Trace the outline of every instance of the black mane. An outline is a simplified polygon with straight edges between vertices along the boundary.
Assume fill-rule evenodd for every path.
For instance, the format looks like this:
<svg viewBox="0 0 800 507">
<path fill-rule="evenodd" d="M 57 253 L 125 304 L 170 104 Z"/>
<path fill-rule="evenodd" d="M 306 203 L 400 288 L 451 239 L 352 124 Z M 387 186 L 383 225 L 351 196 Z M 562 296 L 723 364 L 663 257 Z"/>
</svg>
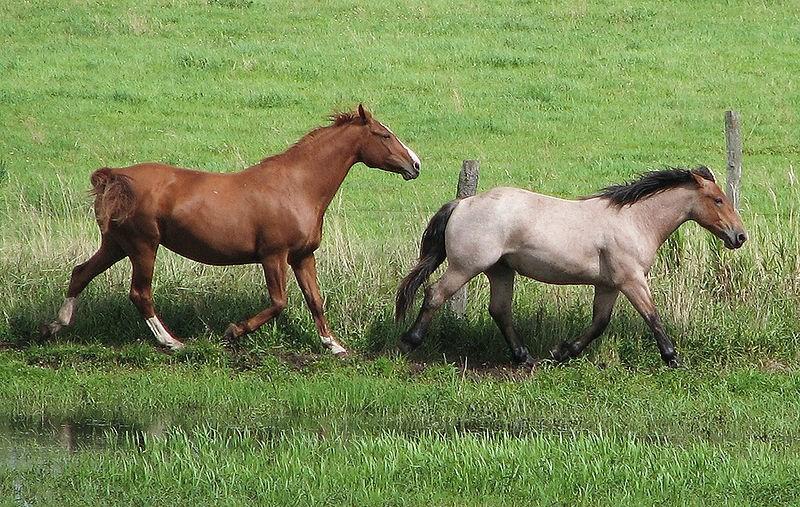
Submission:
<svg viewBox="0 0 800 507">
<path fill-rule="evenodd" d="M 646 172 L 640 175 L 638 179 L 633 181 L 606 187 L 590 197 L 597 197 L 610 200 L 615 206 L 620 207 L 633 204 L 641 200 L 674 187 L 693 182 L 693 174 L 714 182 L 715 178 L 709 169 L 703 165 L 693 169 L 671 168 Z"/>
</svg>

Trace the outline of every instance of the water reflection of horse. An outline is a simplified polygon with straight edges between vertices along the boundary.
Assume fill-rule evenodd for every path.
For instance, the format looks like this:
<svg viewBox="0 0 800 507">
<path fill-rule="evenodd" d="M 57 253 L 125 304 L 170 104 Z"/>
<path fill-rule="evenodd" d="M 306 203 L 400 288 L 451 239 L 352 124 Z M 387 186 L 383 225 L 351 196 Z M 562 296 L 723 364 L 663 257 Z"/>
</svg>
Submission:
<svg viewBox="0 0 800 507">
<path fill-rule="evenodd" d="M 672 341 L 667 336 L 652 300 L 646 277 L 653 263 L 657 249 L 685 221 L 694 220 L 723 241 L 727 248 L 739 248 L 747 238 L 741 220 L 707 168 L 701 167 L 693 170 L 676 169 L 650 172 L 630 184 L 609 186 L 595 196 L 577 201 L 563 200 L 514 188 L 497 188 L 479 195 L 444 205 L 432 218 L 422 237 L 419 262 L 401 283 L 397 293 L 396 315 L 399 321 L 404 318 L 419 287 L 447 257 L 448 267 L 442 277 L 427 289 L 422 307 L 412 327 L 401 337 L 401 346 L 407 350 L 417 347 L 424 337 L 433 314 L 456 290 L 481 272 L 486 273 L 490 283 L 489 312 L 504 335 L 517 362 L 533 365 L 535 361 L 515 333 L 510 319 L 515 272 L 546 283 L 594 285 L 595 291 L 592 324 L 573 342 L 562 342 L 551 354 L 556 361 L 563 361 L 577 355 L 607 328 L 619 291 L 626 296 L 648 324 L 654 335 L 663 359 L 671 368 L 679 364 Z"/>
<path fill-rule="evenodd" d="M 153 303 L 151 285 L 157 248 L 161 245 L 181 255 L 206 264 L 229 265 L 261 263 L 272 305 L 254 316 L 229 326 L 225 333 L 226 339 L 235 339 L 258 328 L 281 312 L 286 304 L 287 267 L 291 266 L 313 317 L 322 342 L 336 355 L 346 354 L 346 350 L 330 331 L 323 312 L 323 304 L 318 285 L 314 252 L 320 244 L 324 213 L 351 167 L 359 161 L 370 167 L 401 174 L 407 181 L 419 176 L 420 162 L 417 155 L 359 105 L 357 112 L 333 115 L 331 125 L 314 129 L 283 153 L 269 157 L 242 172 L 225 174 L 208 173 L 152 163 L 117 169 L 102 168 L 91 175 L 96 214 L 101 233 L 101 247 L 88 261 L 74 268 L 64 302 L 55 321 L 42 327 L 43 334 L 51 335 L 73 322 L 78 296 L 92 279 L 126 256 L 133 266 L 130 298 L 159 342 L 173 350 L 182 346 L 157 317 Z"/>
</svg>

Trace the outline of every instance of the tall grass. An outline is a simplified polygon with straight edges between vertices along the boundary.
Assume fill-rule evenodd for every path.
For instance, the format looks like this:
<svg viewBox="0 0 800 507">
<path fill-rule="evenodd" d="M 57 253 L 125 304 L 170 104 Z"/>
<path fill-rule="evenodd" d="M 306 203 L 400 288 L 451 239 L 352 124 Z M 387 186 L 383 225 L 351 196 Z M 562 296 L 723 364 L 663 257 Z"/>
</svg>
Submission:
<svg viewBox="0 0 800 507">
<path fill-rule="evenodd" d="M 0 480 L 6 491 L 13 491 L 19 503 L 89 505 L 97 502 L 139 506 L 143 500 L 160 505 L 184 505 L 191 503 L 226 505 L 260 504 L 265 505 L 611 505 L 678 504 L 784 505 L 796 501 L 800 493 L 795 478 L 800 466 L 794 450 L 753 441 L 738 447 L 718 447 L 702 443 L 676 447 L 645 443 L 629 437 L 581 436 L 574 438 L 547 436 L 512 437 L 508 436 L 467 435 L 445 438 L 427 433 L 412 439 L 391 433 L 375 438 L 340 439 L 299 433 L 274 440 L 256 438 L 246 430 L 224 435 L 208 429 L 189 433 L 175 430 L 164 439 L 148 441 L 144 449 L 119 447 L 100 452 L 90 452 L 57 461 L 47 474 L 41 475 L 36 458 L 23 457 L 18 470 Z"/>
<path fill-rule="evenodd" d="M 780 363 L 795 362 L 800 341 L 800 233 L 793 203 L 784 205 L 784 215 L 767 218 L 744 213 L 751 240 L 738 252 L 725 251 L 716 239 L 695 224 L 689 222 L 664 246 L 651 276 L 656 302 L 681 352 L 691 364 Z M 23 345 L 33 339 L 39 324 L 53 317 L 62 299 L 71 268 L 91 255 L 99 237 L 84 193 L 66 190 L 55 199 L 53 193 L 35 203 L 23 197 L 7 208 L 0 249 L 0 283 L 12 297 L 0 300 L 0 340 Z M 328 315 L 334 330 L 358 352 L 373 354 L 391 349 L 400 331 L 391 318 L 395 285 L 414 262 L 419 235 L 428 217 L 421 211 L 407 213 L 405 223 L 395 224 L 390 238 L 363 237 L 352 225 L 346 212 L 333 208 L 326 223 L 323 245 L 318 254 L 320 278 Z M 223 268 L 203 266 L 161 249 L 154 284 L 157 309 L 178 335 L 215 344 L 228 322 L 238 320 L 269 304 L 261 272 L 254 266 Z M 65 331 L 62 339 L 68 342 L 125 345 L 153 341 L 127 297 L 130 267 L 126 259 L 94 281 L 84 294 L 74 328 Z M 540 357 L 557 341 L 576 335 L 590 320 L 592 289 L 583 287 L 558 287 L 520 280 L 515 298 L 517 328 Z M 467 355 L 476 360 L 507 360 L 505 344 L 485 310 L 488 300 L 487 282 L 481 277 L 472 282 L 467 320 L 455 319 L 441 312 L 422 355 Z M 607 334 L 590 353 L 597 361 L 609 364 L 657 364 L 658 357 L 646 327 L 627 302 L 620 302 Z M 286 315 L 243 341 L 245 348 L 320 352 L 321 348 L 300 293 L 292 283 Z"/>
<path fill-rule="evenodd" d="M 475 379 L 449 364 L 419 372 L 408 362 L 382 360 L 345 366 L 332 358 L 298 373 L 276 363 L 236 375 L 196 365 L 139 369 L 41 369 L 5 355 L 0 363 L 0 411 L 15 417 L 0 420 L 0 496 L 38 504 L 135 503 L 143 500 L 163 504 L 206 503 L 292 505 L 332 503 L 347 505 L 453 503 L 526 504 L 690 503 L 694 501 L 769 504 L 793 503 L 800 493 L 795 484 L 800 426 L 800 385 L 796 371 L 780 375 L 756 370 L 634 371 L 624 368 L 599 369 L 584 360 L 568 368 L 546 368 L 522 381 Z M 60 440 L 90 425 L 109 428 L 100 438 L 66 444 L 29 437 L 44 423 L 60 428 Z"/>
</svg>

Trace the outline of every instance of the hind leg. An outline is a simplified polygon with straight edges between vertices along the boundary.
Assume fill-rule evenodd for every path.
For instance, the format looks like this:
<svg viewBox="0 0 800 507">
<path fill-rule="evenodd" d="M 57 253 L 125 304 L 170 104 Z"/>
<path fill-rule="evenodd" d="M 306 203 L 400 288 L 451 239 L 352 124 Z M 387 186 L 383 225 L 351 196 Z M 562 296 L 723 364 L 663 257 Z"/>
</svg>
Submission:
<svg viewBox="0 0 800 507">
<path fill-rule="evenodd" d="M 271 305 L 257 314 L 238 323 L 230 323 L 224 334 L 224 340 L 230 343 L 234 343 L 239 338 L 246 334 L 256 330 L 267 322 L 276 317 L 286 308 L 287 302 L 286 290 L 287 278 L 287 257 L 286 252 L 262 259 L 262 264 L 268 291 L 271 301 Z"/>
<path fill-rule="evenodd" d="M 144 246 L 138 249 L 136 253 L 129 255 L 133 269 L 130 293 L 130 299 L 137 308 L 152 332 L 160 344 L 172 350 L 181 349 L 184 345 L 167 330 L 156 314 L 152 296 L 152 280 L 157 246 Z"/>
<path fill-rule="evenodd" d="M 515 271 L 511 268 L 503 264 L 497 264 L 485 272 L 490 284 L 490 293 L 489 312 L 495 322 L 505 338 L 512 352 L 515 362 L 533 367 L 535 361 L 530 355 L 528 350 L 518 337 L 512 322 L 512 305 Z"/>
<path fill-rule="evenodd" d="M 563 362 L 576 357 L 595 339 L 601 335 L 609 324 L 613 309 L 619 293 L 618 289 L 612 287 L 596 286 L 595 290 L 592 321 L 589 327 L 585 329 L 581 335 L 572 342 L 563 341 L 555 348 L 551 351 L 551 355 L 554 360 L 558 362 Z"/>
<path fill-rule="evenodd" d="M 409 330 L 401 336 L 401 348 L 405 352 L 415 349 L 422 343 L 434 314 L 454 293 L 479 272 L 469 272 L 461 268 L 455 267 L 451 264 L 443 275 L 437 282 L 426 289 L 423 304 L 415 321 Z"/>
<path fill-rule="evenodd" d="M 73 269 L 65 300 L 61 307 L 55 320 L 42 326 L 41 333 L 44 337 L 54 335 L 64 327 L 71 325 L 74 321 L 74 314 L 77 307 L 78 296 L 95 277 L 109 268 L 124 257 L 126 253 L 112 240 L 104 235 L 100 247 L 91 258 Z"/>
</svg>

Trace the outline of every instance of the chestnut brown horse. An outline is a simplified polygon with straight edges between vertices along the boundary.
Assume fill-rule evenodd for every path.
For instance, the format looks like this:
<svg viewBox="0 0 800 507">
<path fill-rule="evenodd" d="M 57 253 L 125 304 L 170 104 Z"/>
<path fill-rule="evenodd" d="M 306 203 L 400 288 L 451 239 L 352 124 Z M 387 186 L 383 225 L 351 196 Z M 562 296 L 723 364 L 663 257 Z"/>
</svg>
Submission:
<svg viewBox="0 0 800 507">
<path fill-rule="evenodd" d="M 232 340 L 255 330 L 280 313 L 286 306 L 287 267 L 291 266 L 314 320 L 323 344 L 335 355 L 346 355 L 346 350 L 331 332 L 325 318 L 318 284 L 314 251 L 320 246 L 324 213 L 352 166 L 357 163 L 399 174 L 406 180 L 417 178 L 420 170 L 419 157 L 359 104 L 357 112 L 331 116 L 332 125 L 315 128 L 283 153 L 269 157 L 239 173 L 215 174 L 151 163 L 116 169 L 102 168 L 91 174 L 96 216 L 101 233 L 101 247 L 88 261 L 74 268 L 64 302 L 55 321 L 42 327 L 43 335 L 51 335 L 73 322 L 78 296 L 91 280 L 123 258 L 128 257 L 133 267 L 130 298 L 159 342 L 170 349 L 180 348 L 183 344 L 168 331 L 156 314 L 151 287 L 156 253 L 160 245 L 195 261 L 215 265 L 233 265 L 261 263 L 272 305 L 252 317 L 230 325 L 225 332 L 225 339 Z"/>
<path fill-rule="evenodd" d="M 679 360 L 672 342 L 665 332 L 650 293 L 647 278 L 658 248 L 684 221 L 693 220 L 722 240 L 728 249 L 740 248 L 747 238 L 741 219 L 707 168 L 702 166 L 692 170 L 674 169 L 647 172 L 634 182 L 607 187 L 597 195 L 580 200 L 563 200 L 515 188 L 497 188 L 475 196 L 445 204 L 432 218 L 422 238 L 418 263 L 401 283 L 397 293 L 396 315 L 399 321 L 404 318 L 419 287 L 446 258 L 449 266 L 440 279 L 426 290 L 424 301 L 414 324 L 401 338 L 401 348 L 414 349 L 423 340 L 434 312 L 461 286 L 483 271 L 490 281 L 489 312 L 503 334 L 517 362 L 529 365 L 536 363 L 513 329 L 511 314 L 514 279 L 516 273 L 550 284 L 582 284 L 595 286 L 592 324 L 573 342 L 564 341 L 551 352 L 552 359 L 561 362 L 576 356 L 606 329 L 619 293 L 623 293 L 645 320 L 655 337 L 662 358 L 669 367 L 679 366 Z"/>
</svg>

